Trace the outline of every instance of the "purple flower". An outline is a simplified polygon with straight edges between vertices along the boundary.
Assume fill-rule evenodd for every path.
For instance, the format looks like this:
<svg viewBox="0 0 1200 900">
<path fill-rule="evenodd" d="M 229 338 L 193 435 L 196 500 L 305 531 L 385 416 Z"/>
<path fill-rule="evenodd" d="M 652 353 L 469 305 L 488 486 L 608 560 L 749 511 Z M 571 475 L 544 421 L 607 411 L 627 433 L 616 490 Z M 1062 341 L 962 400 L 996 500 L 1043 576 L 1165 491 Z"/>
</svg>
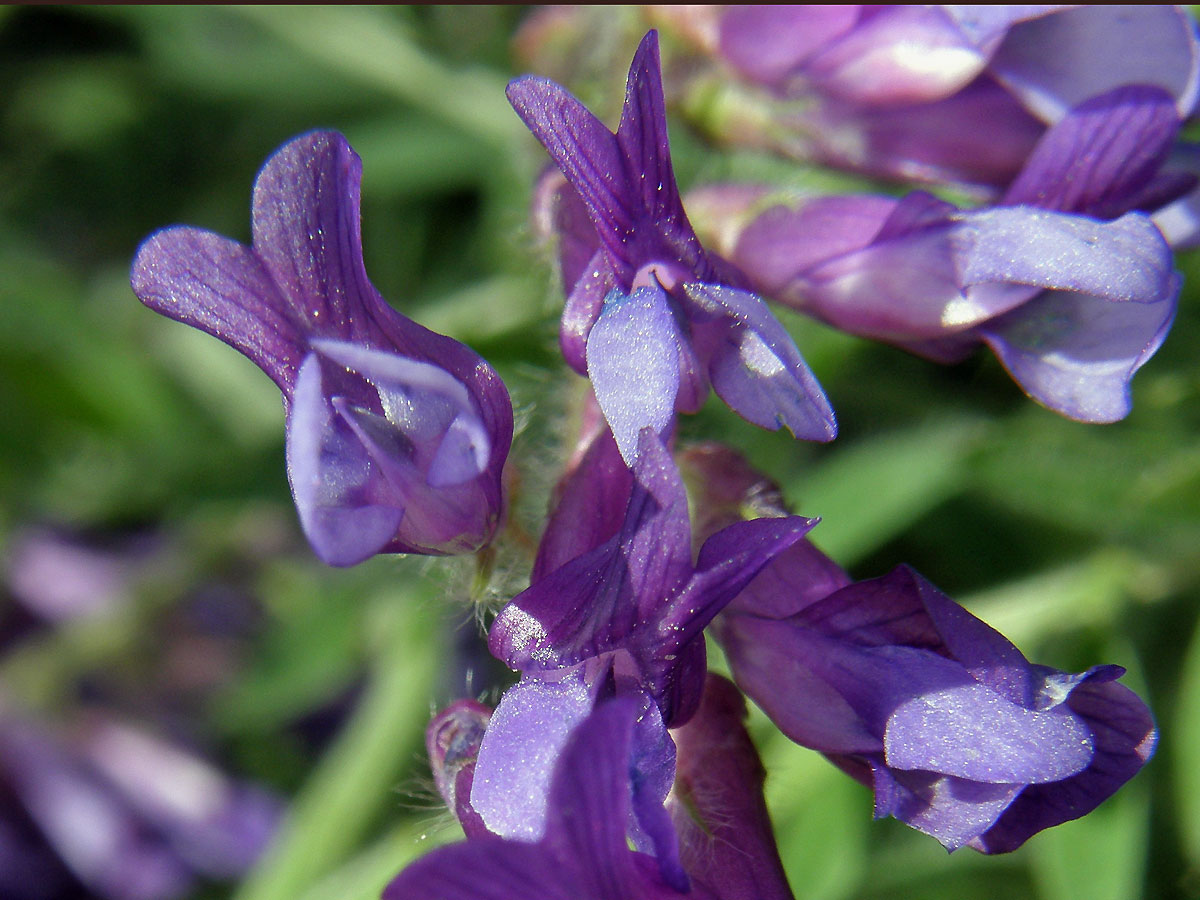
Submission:
<svg viewBox="0 0 1200 900">
<path fill-rule="evenodd" d="M 634 756 L 638 777 L 633 801 L 637 827 L 633 834 L 639 848 L 653 849 L 670 883 L 683 883 L 671 829 L 662 809 L 674 772 L 674 750 L 665 729 L 683 724 L 694 714 L 702 695 L 706 660 L 702 631 L 712 618 L 768 561 L 807 532 L 814 522 L 796 516 L 737 523 L 708 537 L 693 564 L 686 495 L 677 469 L 656 435 L 644 429 L 631 485 L 625 479 L 626 503 L 617 522 L 610 502 L 593 504 L 599 518 L 582 522 L 576 539 L 551 537 L 573 523 L 555 514 L 546 532 L 555 549 L 540 559 L 546 571 L 497 616 L 488 641 L 494 655 L 522 674 L 521 681 L 504 695 L 484 736 L 475 770 L 470 804 L 493 833 L 535 839 L 544 831 L 546 794 L 555 763 L 572 729 L 589 715 L 597 702 L 609 696 L 628 697 L 640 708 Z M 563 491 L 563 509 L 588 509 L 587 496 L 600 497 L 622 487 L 621 473 L 610 464 L 617 453 L 608 434 L 598 437 Z"/>
<path fill-rule="evenodd" d="M 530 896 L 545 900 L 665 900 L 685 895 L 703 900 L 720 900 L 697 884 L 679 889 L 664 882 L 652 857 L 628 848 L 625 827 L 631 816 L 631 758 L 634 752 L 637 706 L 631 699 L 618 699 L 601 704 L 574 728 L 557 759 L 549 789 L 544 832 L 534 841 L 485 837 L 433 851 L 407 868 L 384 890 L 383 900 L 524 900 Z"/>
<path fill-rule="evenodd" d="M 714 23 L 711 49 L 747 77 L 785 96 L 807 100 L 802 111 L 780 110 L 766 141 L 777 149 L 834 165 L 895 177 L 933 181 L 963 181 L 999 189 L 1012 180 L 1040 133 L 1086 99 L 1126 85 L 1155 86 L 1171 95 L 1181 119 L 1192 111 L 1200 81 L 1200 47 L 1190 15 L 1181 7 L 1143 5 L 1138 7 L 972 6 L 730 7 Z M 731 140 L 745 141 L 748 135 L 743 127 L 727 134 Z"/>
<path fill-rule="evenodd" d="M 645 776 L 638 749 L 642 731 L 639 706 L 633 698 L 607 699 L 572 726 L 552 769 L 544 831 L 529 839 L 477 835 L 465 844 L 436 851 L 406 869 L 385 891 L 384 900 L 459 900 L 522 900 L 527 896 L 581 900 L 660 900 L 683 896 L 713 900 L 791 900 L 762 796 L 763 768 L 743 724 L 746 704 L 731 683 L 709 674 L 698 711 L 689 723 L 672 733 L 679 747 L 677 771 L 673 754 L 666 779 L 675 778 L 669 816 L 660 819 L 672 845 L 678 839 L 683 865 L 676 878 L 667 877 L 651 856 L 628 848 L 629 829 L 637 830 L 638 782 Z"/>
<path fill-rule="evenodd" d="M 904 566 L 884 577 L 847 585 L 818 599 L 803 574 L 805 552 L 821 580 L 828 562 L 807 545 L 789 552 L 786 576 L 751 586 L 715 626 L 739 685 L 793 741 L 827 754 L 845 770 L 874 788 L 876 817 L 893 816 L 933 836 L 951 850 L 967 844 L 985 853 L 1009 852 L 1040 830 L 1087 814 L 1138 772 L 1153 752 L 1157 734 L 1149 711 L 1135 694 L 1115 681 L 1125 670 L 1103 665 L 1075 675 L 1031 664 L 1011 643 Z M 796 589 L 789 595 L 779 594 L 789 584 Z"/>
<path fill-rule="evenodd" d="M 1125 87 L 1083 102 L 1046 132 L 998 206 L 966 211 L 919 191 L 900 199 L 872 196 L 815 198 L 795 207 L 771 207 L 742 230 L 733 257 L 762 291 L 852 333 L 891 342 L 941 362 L 959 361 L 981 342 L 989 345 L 1028 395 L 1052 409 L 1083 422 L 1112 422 L 1129 414 L 1129 379 L 1161 344 L 1172 322 L 1181 282 L 1165 239 L 1145 213 L 1170 202 L 1194 185 L 1195 179 L 1166 165 L 1179 125 L 1174 99 L 1156 87 Z"/>
<path fill-rule="evenodd" d="M 621 120 L 615 135 L 563 87 L 549 80 L 526 76 L 509 84 L 509 100 L 567 178 L 554 219 L 563 232 L 564 279 L 570 292 L 564 313 L 561 341 L 569 365 L 589 377 L 624 460 L 632 466 L 641 429 L 649 426 L 662 436 L 671 424 L 675 410 L 696 411 L 704 400 L 709 383 L 732 408 L 749 421 L 773 430 L 785 425 L 800 438 L 832 440 L 836 429 L 831 408 L 790 337 L 757 295 L 745 290 L 739 276 L 701 247 L 682 207 L 671 164 L 656 32 L 650 31 L 642 41 L 631 66 Z"/>
<path fill-rule="evenodd" d="M 511 403 L 496 373 L 468 347 L 421 327 L 393 310 L 372 286 L 363 267 L 359 220 L 361 161 L 340 134 L 315 131 L 284 144 L 265 164 L 254 186 L 251 247 L 193 227 L 173 227 L 152 235 L 140 248 L 131 270 L 134 291 L 146 306 L 216 336 L 249 357 L 273 379 L 284 395 L 288 473 L 302 526 L 318 556 L 332 565 L 353 565 L 379 552 L 452 553 L 473 551 L 492 538 L 502 512 L 501 473 L 512 436 Z"/>
<path fill-rule="evenodd" d="M 1125 670 L 1104 665 L 1075 676 L 1030 663 L 1008 640 L 945 596 L 916 573 L 903 566 L 884 577 L 857 583 L 804 538 L 777 556 L 715 620 L 712 630 L 724 648 L 737 684 L 793 741 L 826 754 L 845 771 L 874 788 L 876 817 L 891 815 L 941 840 L 950 850 L 967 844 L 990 854 L 1014 849 L 1038 831 L 1088 813 L 1136 773 L 1152 754 L 1157 734 L 1150 713 L 1138 697 L 1115 681 Z M 715 444 L 685 452 L 682 463 L 700 489 L 695 497 L 703 534 L 743 518 L 746 507 L 777 511 L 778 491 L 734 452 Z"/>
</svg>

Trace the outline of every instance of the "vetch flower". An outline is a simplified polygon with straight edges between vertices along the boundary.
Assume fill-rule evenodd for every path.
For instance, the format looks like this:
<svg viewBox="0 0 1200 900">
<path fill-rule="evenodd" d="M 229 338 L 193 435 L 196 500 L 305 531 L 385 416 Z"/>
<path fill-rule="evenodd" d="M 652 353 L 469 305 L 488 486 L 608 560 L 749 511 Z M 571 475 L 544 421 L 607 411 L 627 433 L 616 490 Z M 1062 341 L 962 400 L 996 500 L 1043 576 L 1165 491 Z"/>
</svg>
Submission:
<svg viewBox="0 0 1200 900">
<path fill-rule="evenodd" d="M 407 867 L 384 891 L 383 900 L 524 900 L 532 896 L 544 900 L 666 900 L 683 896 L 704 900 L 722 900 L 695 883 L 678 888 L 665 883 L 653 858 L 628 847 L 625 828 L 631 816 L 631 757 L 634 751 L 637 705 L 629 698 L 604 702 L 573 728 L 556 762 L 549 788 L 544 832 L 534 841 L 487 836 L 436 850 Z"/>
<path fill-rule="evenodd" d="M 709 383 L 738 414 L 765 428 L 787 427 L 798 437 L 830 441 L 836 430 L 831 408 L 788 334 L 770 313 L 762 299 L 745 288 L 739 275 L 701 247 L 682 207 L 671 164 L 656 33 L 651 30 L 641 42 L 630 69 L 622 117 L 615 135 L 561 85 L 530 75 L 513 81 L 507 90 L 511 103 L 566 177 L 556 220 L 567 234 L 564 275 L 569 295 L 564 313 L 561 341 L 568 364 L 589 377 L 625 462 L 633 464 L 642 427 L 665 436 L 676 410 L 695 411 L 706 398 Z"/>
<path fill-rule="evenodd" d="M 585 720 L 597 703 L 610 696 L 631 698 L 640 709 L 634 759 L 639 776 L 633 802 L 639 829 L 634 835 L 639 847 L 653 848 L 670 883 L 682 883 L 672 833 L 661 807 L 672 782 L 674 751 L 665 730 L 684 724 L 696 711 L 703 689 L 706 657 L 702 631 L 716 613 L 748 583 L 767 562 L 803 536 L 816 522 L 795 516 L 736 523 L 708 537 L 693 564 L 686 495 L 677 469 L 653 430 L 645 428 L 622 520 L 610 536 L 607 512 L 600 515 L 605 522 L 584 524 L 582 540 L 556 542 L 556 559 L 568 558 L 508 604 L 493 623 L 488 643 L 494 655 L 522 674 L 521 681 L 504 694 L 485 734 L 474 772 L 471 805 L 492 832 L 534 840 L 544 829 L 547 790 L 554 764 L 573 727 Z M 592 466 L 603 467 L 613 439 L 605 438 L 598 454 L 587 454 L 571 478 L 601 494 L 613 482 L 591 476 Z M 563 500 L 580 509 L 584 500 L 568 487 Z M 572 527 L 569 521 L 552 516 L 550 529 Z"/>
<path fill-rule="evenodd" d="M 784 578 L 753 586 L 714 625 L 738 684 L 792 740 L 830 756 L 839 766 L 874 789 L 876 817 L 891 815 L 933 836 L 951 850 L 967 845 L 986 853 L 1011 851 L 1040 830 L 1087 814 L 1137 773 L 1153 753 L 1157 733 L 1147 707 L 1133 692 L 1115 682 L 1124 669 L 1103 665 L 1075 675 L 1031 664 L 1010 642 L 904 566 L 881 578 L 846 585 L 817 600 L 802 575 L 798 551 L 787 577 L 796 590 L 780 597 Z M 809 562 L 822 559 L 806 545 Z"/>
<path fill-rule="evenodd" d="M 981 342 L 990 346 L 1026 393 L 1048 407 L 1079 421 L 1110 422 L 1124 417 L 1130 410 L 1129 380 L 1163 342 L 1172 321 L 1181 284 L 1167 242 L 1146 213 L 1171 202 L 1195 185 L 1195 177 L 1167 165 L 1179 124 L 1174 98 L 1155 87 L 1124 87 L 1083 102 L 1047 131 L 998 205 L 966 211 L 919 191 L 900 199 L 875 196 L 820 197 L 766 210 L 741 230 L 732 257 L 763 292 L 849 332 L 894 343 L 941 362 L 959 361 Z"/>
<path fill-rule="evenodd" d="M 713 622 L 712 633 L 721 642 L 737 684 L 791 740 L 829 756 L 838 766 L 874 789 L 876 817 L 891 815 L 937 838 L 951 850 L 967 844 L 988 854 L 1013 850 L 1039 830 L 1087 814 L 1137 773 L 1152 754 L 1157 734 L 1146 704 L 1116 681 L 1124 669 L 1102 665 L 1074 675 L 1030 663 L 1006 638 L 959 606 L 914 571 L 902 566 L 886 576 L 857 583 L 805 538 L 776 556 Z M 694 485 L 701 536 L 760 510 L 779 515 L 777 489 L 728 448 L 710 445 L 690 449 L 680 458 Z"/>
<path fill-rule="evenodd" d="M 361 160 L 336 132 L 312 132 L 288 142 L 267 160 L 254 185 L 251 247 L 200 229 L 178 226 L 155 233 L 141 245 L 131 271 L 134 292 L 152 309 L 214 335 L 249 357 L 275 381 L 284 396 L 288 472 L 301 523 L 317 555 L 332 565 L 352 565 L 378 552 L 453 553 L 472 551 L 490 540 L 502 513 L 501 472 L 511 442 L 512 413 L 507 391 L 489 365 L 466 346 L 422 327 L 392 309 L 371 284 L 363 266 L 359 218 Z"/>
<path fill-rule="evenodd" d="M 729 680 L 709 674 L 698 711 L 688 724 L 672 732 L 679 749 L 677 769 L 674 755 L 665 774 L 675 785 L 668 804 L 671 816 L 660 819 L 673 844 L 677 835 L 684 867 L 675 879 L 666 876 L 650 855 L 628 847 L 629 829 L 635 821 L 639 779 L 643 778 L 639 756 L 640 709 L 633 698 L 605 699 L 570 729 L 553 766 L 544 831 L 531 840 L 474 833 L 468 843 L 436 851 L 410 866 L 384 891 L 385 900 L 445 899 L 516 900 L 529 896 L 583 900 L 660 900 L 683 896 L 713 900 L 791 900 L 763 798 L 763 767 L 743 724 L 746 704 Z"/>
</svg>

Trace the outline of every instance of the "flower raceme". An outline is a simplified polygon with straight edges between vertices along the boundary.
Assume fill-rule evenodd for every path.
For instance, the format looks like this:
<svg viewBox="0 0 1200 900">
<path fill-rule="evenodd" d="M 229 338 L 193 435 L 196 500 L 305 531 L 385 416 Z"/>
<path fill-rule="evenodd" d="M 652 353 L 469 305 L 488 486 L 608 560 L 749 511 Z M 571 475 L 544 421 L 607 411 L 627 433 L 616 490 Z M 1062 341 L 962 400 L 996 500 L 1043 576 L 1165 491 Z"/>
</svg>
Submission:
<svg viewBox="0 0 1200 900">
<path fill-rule="evenodd" d="M 560 340 L 569 365 L 588 376 L 626 464 L 634 464 L 641 429 L 648 426 L 665 436 L 677 411 L 694 412 L 705 400 L 709 384 L 736 412 L 755 424 L 774 430 L 786 425 L 797 437 L 831 441 L 837 430 L 828 402 L 787 332 L 728 265 L 702 248 L 683 210 L 671 163 L 656 32 L 650 31 L 640 44 L 630 69 L 621 119 L 615 135 L 560 84 L 530 75 L 513 81 L 507 90 L 510 102 L 565 176 L 567 184 L 552 193 L 559 207 L 554 216 L 563 230 L 563 277 L 568 294 Z"/>
<path fill-rule="evenodd" d="M 278 385 L 284 397 L 288 473 L 301 524 L 318 557 L 333 565 L 352 565 L 380 552 L 443 554 L 473 551 L 490 540 L 502 515 L 501 473 L 512 437 L 512 408 L 506 389 L 490 366 L 466 346 L 422 327 L 391 308 L 368 280 L 363 264 L 359 220 L 361 161 L 340 133 L 313 132 L 289 141 L 267 160 L 254 185 L 251 247 L 198 228 L 176 226 L 157 232 L 141 245 L 132 267 L 132 288 L 146 306 L 215 336 L 249 357 Z"/>
</svg>

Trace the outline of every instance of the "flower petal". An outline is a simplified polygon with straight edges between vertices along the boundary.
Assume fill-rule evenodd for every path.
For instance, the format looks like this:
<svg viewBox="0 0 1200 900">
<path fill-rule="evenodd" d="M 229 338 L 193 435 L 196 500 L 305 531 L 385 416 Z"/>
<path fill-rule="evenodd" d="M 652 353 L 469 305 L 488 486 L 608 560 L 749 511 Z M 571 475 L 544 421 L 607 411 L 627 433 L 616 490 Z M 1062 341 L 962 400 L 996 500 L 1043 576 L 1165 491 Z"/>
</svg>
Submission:
<svg viewBox="0 0 1200 900">
<path fill-rule="evenodd" d="M 397 498 L 380 498 L 374 489 L 380 482 L 371 457 L 357 434 L 336 411 L 324 391 L 319 360 L 315 354 L 308 355 L 297 376 L 287 423 L 286 442 L 288 473 L 301 524 L 316 554 L 330 565 L 349 567 L 381 551 L 394 537 L 404 516 L 404 504 Z"/>
<path fill-rule="evenodd" d="M 551 779 L 562 750 L 575 726 L 584 720 L 592 710 L 594 699 L 592 692 L 578 673 L 569 673 L 556 682 L 528 676 L 505 692 L 489 723 L 478 752 L 469 803 L 492 834 L 531 842 L 540 839 L 545 831 Z M 622 834 L 625 820 L 621 820 Z"/>
<path fill-rule="evenodd" d="M 972 844 L 987 854 L 1014 850 L 1038 831 L 1087 814 L 1136 774 L 1153 754 L 1157 738 L 1154 722 L 1144 703 L 1129 689 L 1110 681 L 1088 680 L 1073 690 L 1066 705 L 1090 727 L 1095 745 L 1093 760 L 1087 769 L 1059 783 L 1034 785 L 1025 789 L 997 823 Z"/>
<path fill-rule="evenodd" d="M 666 433 L 673 420 L 680 379 L 680 348 L 684 341 L 667 296 L 660 286 L 638 288 L 629 296 L 613 290 L 605 300 L 603 311 L 590 332 L 587 343 L 587 368 L 597 400 L 625 461 L 631 467 L 636 463 L 640 431 L 647 427 L 661 435 Z"/>
<path fill-rule="evenodd" d="M 727 900 L 793 900 L 779 855 L 763 795 L 765 771 L 745 726 L 746 704 L 737 689 L 727 680 L 711 673 L 706 681 L 702 703 L 696 716 L 674 733 L 678 754 L 676 782 L 671 806 L 687 871 Z"/>
<path fill-rule="evenodd" d="M 811 56 L 855 25 L 862 11 L 859 5 L 736 5 L 725 8 L 719 22 L 719 50 L 722 57 L 747 76 L 766 85 L 784 87 L 787 78 Z"/>
<path fill-rule="evenodd" d="M 758 295 L 724 286 L 692 283 L 685 285 L 686 294 L 706 316 L 716 317 L 716 322 L 696 326 L 697 338 L 702 330 L 709 333 L 709 371 L 714 390 L 737 413 L 752 423 L 773 430 L 785 425 L 797 438 L 822 441 L 833 440 L 837 432 L 835 416 L 823 391 L 787 332 Z"/>
<path fill-rule="evenodd" d="M 1128 85 L 1089 99 L 1074 109 L 1046 132 L 1004 197 L 1004 205 L 1026 204 L 1064 212 L 1077 212 L 1108 220 L 1127 212 L 1164 163 L 1180 127 L 1173 98 L 1160 88 L 1141 85 Z"/>
<path fill-rule="evenodd" d="M 1084 723 L 1062 706 L 1043 711 L 1020 708 L 983 685 L 976 683 L 926 692 L 902 703 L 888 719 L 884 737 L 886 761 L 891 768 L 933 771 L 978 782 L 1015 784 L 1059 781 L 1088 767 L 1094 750 L 1090 731 Z"/>
<path fill-rule="evenodd" d="M 304 326 L 287 300 L 282 296 L 258 257 L 248 247 L 205 230 L 179 226 L 156 232 L 140 246 L 132 266 L 131 281 L 134 292 L 145 305 L 162 314 L 213 335 L 246 355 L 275 381 L 285 395 L 290 393 L 300 363 L 305 353 Z"/>
<path fill-rule="evenodd" d="M 1161 345 L 1174 319 L 1180 280 L 1176 275 L 1168 296 L 1154 303 L 1121 303 L 1082 293 L 1048 291 L 1016 310 L 982 327 L 980 333 L 1021 387 L 1038 402 L 1069 417 L 1086 422 L 1112 422 L 1124 418 L 1131 409 L 1130 379 Z"/>
<path fill-rule="evenodd" d="M 1195 105 L 1200 74 L 1200 55 L 1193 22 L 1183 7 L 1149 4 L 1133 6 L 1082 6 L 1014 25 L 990 63 L 989 70 L 1021 98 L 1027 107 L 1046 122 L 1055 122 L 1084 100 L 1125 84 L 1160 86 L 1175 98 L 1180 118 L 1186 117 Z"/>
<path fill-rule="evenodd" d="M 1171 250 L 1153 223 L 1142 213 L 1129 213 L 1112 222 L 1025 207 L 998 207 L 959 214 L 953 238 L 960 283 L 965 287 L 993 284 L 1022 285 L 1092 294 L 1111 300 L 1150 303 L 1162 300 L 1172 292 L 1174 280 Z M 989 304 L 993 315 L 1008 310 Z"/>
</svg>

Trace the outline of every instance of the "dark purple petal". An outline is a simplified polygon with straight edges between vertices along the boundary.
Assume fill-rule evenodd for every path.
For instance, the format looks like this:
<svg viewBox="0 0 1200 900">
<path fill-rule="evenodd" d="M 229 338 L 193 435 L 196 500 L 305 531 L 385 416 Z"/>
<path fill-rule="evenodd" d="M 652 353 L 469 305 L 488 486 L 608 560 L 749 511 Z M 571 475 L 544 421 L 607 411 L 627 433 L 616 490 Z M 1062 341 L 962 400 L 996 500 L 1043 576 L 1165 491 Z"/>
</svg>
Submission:
<svg viewBox="0 0 1200 900">
<path fill-rule="evenodd" d="M 700 277 L 709 273 L 707 260 L 683 209 L 673 171 L 668 136 L 657 32 L 652 30 L 642 38 L 630 67 L 622 113 L 616 136 L 627 166 L 626 171 L 642 221 L 643 230 L 649 230 L 661 239 L 665 252 L 657 256 L 657 260 L 674 262 Z M 654 255 L 636 261 L 636 269 L 656 260 Z M 645 234 L 635 236 L 644 243 L 647 239 Z"/>
<path fill-rule="evenodd" d="M 804 67 L 804 75 L 819 91 L 840 99 L 868 106 L 910 104 L 932 101 L 949 95 L 969 82 L 981 72 L 987 58 L 957 24 L 938 7 L 891 6 L 873 9 L 850 31 L 808 60 Z"/>
<path fill-rule="evenodd" d="M 475 767 L 469 803 L 489 830 L 496 835 L 528 841 L 539 840 L 546 828 L 547 800 L 552 776 L 563 748 L 573 729 L 589 715 L 595 702 L 593 692 L 577 672 L 566 672 L 558 682 L 528 676 L 506 692 L 493 714 L 480 746 Z"/>
<path fill-rule="evenodd" d="M 1134 85 L 1122 87 L 1086 101 L 1049 129 L 1031 155 L 1020 176 L 1010 186 L 1002 202 L 1007 205 L 1025 204 L 1065 212 L 1076 212 L 1108 220 L 1129 211 L 1165 161 L 1180 127 L 1173 98 L 1160 88 Z"/>
<path fill-rule="evenodd" d="M 302 318 L 284 298 L 255 253 L 239 243 L 201 229 L 179 226 L 156 232 L 141 245 L 132 266 L 131 281 L 135 294 L 147 307 L 213 335 L 246 355 L 276 382 L 285 395 L 289 394 L 305 351 L 305 325 Z"/>
<path fill-rule="evenodd" d="M 718 619 L 715 629 L 738 685 L 790 739 L 806 747 L 830 753 L 882 753 L 882 731 L 873 733 L 848 701 L 814 669 L 809 658 L 826 651 L 825 645 L 811 640 L 811 634 L 784 621 L 759 618 L 755 616 L 726 614 Z"/>
<path fill-rule="evenodd" d="M 605 300 L 604 307 L 587 340 L 587 369 L 597 399 L 627 466 L 636 463 L 640 431 L 646 427 L 661 435 L 666 434 L 672 422 L 680 383 L 681 349 L 685 340 L 674 317 L 667 295 L 657 286 L 636 289 L 629 297 L 613 290 Z"/>
<path fill-rule="evenodd" d="M 1157 738 L 1154 722 L 1144 703 L 1129 689 L 1110 681 L 1088 680 L 1072 691 L 1066 705 L 1090 727 L 1095 744 L 1095 754 L 1090 766 L 1082 772 L 1056 784 L 1033 785 L 1025 789 L 993 827 L 971 844 L 984 852 L 997 853 L 1013 850 L 1038 831 L 1087 814 L 1136 774 L 1153 754 Z"/>
<path fill-rule="evenodd" d="M 642 216 L 617 137 L 581 103 L 558 84 L 548 79 L 526 76 L 509 83 L 506 93 L 517 114 L 542 144 L 587 207 L 592 217 L 600 244 L 606 249 L 610 260 L 618 267 L 617 274 L 622 283 L 630 283 L 637 264 L 631 265 L 626 244 L 634 240 L 635 228 Z"/>
<path fill-rule="evenodd" d="M 766 618 L 782 619 L 796 614 L 841 588 L 850 584 L 851 580 L 845 572 L 805 538 L 782 552 L 747 585 L 727 607 L 730 612 L 747 613 Z"/>
<path fill-rule="evenodd" d="M 720 17 L 718 43 L 720 55 L 746 76 L 767 85 L 784 87 L 788 77 L 810 57 L 853 26 L 859 18 L 861 6 L 847 4 L 822 6 L 808 5 L 749 5 L 728 7 Z"/>
<path fill-rule="evenodd" d="M 700 353 L 709 357 L 709 374 L 714 390 L 737 413 L 752 423 L 773 430 L 786 426 L 797 438 L 822 441 L 834 440 L 837 430 L 834 414 L 823 391 L 787 332 L 757 295 L 721 285 L 689 284 L 684 287 L 687 295 L 706 316 L 716 317 L 717 321 L 695 326 L 699 343 L 701 331 L 709 332 L 708 345 Z"/>
<path fill-rule="evenodd" d="M 1031 302 L 980 329 L 980 333 L 1024 391 L 1040 403 L 1071 418 L 1087 422 L 1112 422 L 1124 418 L 1131 409 L 1130 379 L 1154 353 L 1166 338 L 1175 314 L 1180 281 L 1177 277 L 1168 296 L 1154 303 L 1120 303 L 1081 293 L 1045 292 Z"/>
<path fill-rule="evenodd" d="M 723 900 L 792 900 L 778 852 L 763 795 L 765 771 L 744 725 L 747 710 L 743 698 L 730 682 L 716 675 L 707 676 L 703 700 L 695 717 L 674 732 L 678 755 L 677 772 L 671 808 L 681 846 L 684 865 L 693 877 L 708 886 Z"/>
<path fill-rule="evenodd" d="M 699 634 L 719 611 L 778 556 L 803 538 L 820 520 L 795 516 L 762 518 L 734 523 L 709 537 L 700 548 L 694 574 L 682 593 L 667 606 L 660 627 L 666 647 L 679 647 Z"/>
<path fill-rule="evenodd" d="M 675 595 L 691 573 L 691 548 L 686 492 L 667 450 L 648 429 L 642 435 L 635 478 L 621 531 L 606 543 L 549 574 L 513 599 L 493 621 L 488 643 L 493 654 L 515 669 L 549 669 L 568 666 L 624 645 L 635 630 L 658 623 L 664 600 Z"/>
<path fill-rule="evenodd" d="M 623 522 L 633 482 L 633 473 L 625 464 L 608 428 L 604 428 L 591 442 L 582 459 L 557 488 L 557 500 L 549 518 L 539 546 L 531 577 L 531 584 L 576 558 L 598 547 L 616 535 Z"/>
<path fill-rule="evenodd" d="M 485 837 L 468 842 L 435 849 L 405 868 L 383 891 L 382 900 L 529 900 L 532 896 L 542 900 L 583 900 L 577 885 L 559 860 L 539 844 L 531 844 Z"/>
<path fill-rule="evenodd" d="M 1159 5 L 1115 6 L 1091 6 L 1069 9 L 1014 26 L 990 63 L 989 71 L 1019 96 L 1029 109 L 1048 123 L 1059 120 L 1071 108 L 1091 97 L 1123 85 L 1137 84 L 1158 86 L 1174 97 L 1181 119 L 1190 113 L 1196 99 L 1200 58 L 1193 20 L 1182 7 Z"/>
<path fill-rule="evenodd" d="M 560 331 L 560 346 L 566 362 L 580 375 L 587 376 L 586 346 L 588 337 L 602 310 L 605 297 L 612 291 L 615 279 L 604 250 L 596 250 L 567 297 L 562 316 Z"/>
</svg>

